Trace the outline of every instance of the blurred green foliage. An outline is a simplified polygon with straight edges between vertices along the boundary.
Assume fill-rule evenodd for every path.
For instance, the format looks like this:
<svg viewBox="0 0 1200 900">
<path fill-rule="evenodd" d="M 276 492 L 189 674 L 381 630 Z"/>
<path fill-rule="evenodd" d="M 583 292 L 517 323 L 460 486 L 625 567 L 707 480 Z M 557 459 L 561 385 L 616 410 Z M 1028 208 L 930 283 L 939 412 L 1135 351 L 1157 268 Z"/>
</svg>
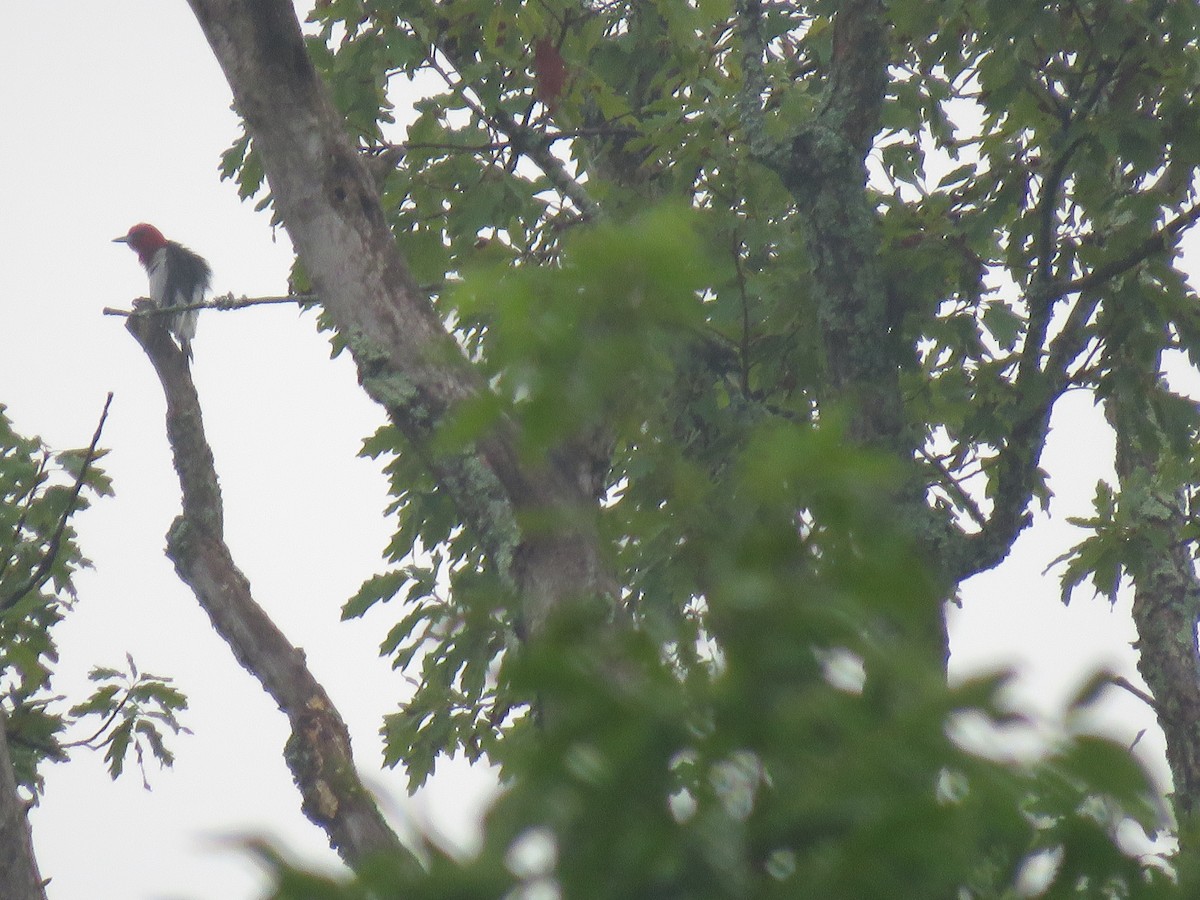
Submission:
<svg viewBox="0 0 1200 900">
<path fill-rule="evenodd" d="M 1072 735 L 1035 764 L 1015 765 L 982 758 L 957 744 L 950 724 L 970 714 L 999 731 L 1014 718 L 999 697 L 1004 678 L 984 678 L 948 688 L 941 666 L 914 638 L 935 595 L 903 532 L 881 515 L 875 498 L 894 475 L 885 460 L 851 449 L 834 427 L 766 426 L 752 434 L 724 486 L 705 497 L 711 523 L 686 529 L 698 584 L 705 584 L 703 622 L 688 650 L 663 644 L 649 631 L 616 624 L 601 603 L 565 610 L 538 636 L 506 653 L 495 680 L 517 696 L 536 698 L 536 710 L 517 717 L 488 755 L 503 768 L 504 790 L 487 817 L 482 851 L 463 861 L 430 840 L 420 849 L 428 867 L 377 859 L 349 882 L 294 870 L 268 849 L 261 852 L 277 868 L 276 898 L 458 897 L 559 896 L 586 898 L 671 897 L 1012 897 L 1042 859 L 1051 896 L 1166 896 L 1174 891 L 1170 878 L 1122 851 L 1115 837 L 1119 824 L 1135 822 L 1151 834 L 1162 822 L 1152 785 L 1124 748 L 1080 732 Z M 795 510 L 804 508 L 831 526 L 798 527 Z M 1093 690 L 1081 695 L 1073 716 L 1094 699 Z"/>
</svg>

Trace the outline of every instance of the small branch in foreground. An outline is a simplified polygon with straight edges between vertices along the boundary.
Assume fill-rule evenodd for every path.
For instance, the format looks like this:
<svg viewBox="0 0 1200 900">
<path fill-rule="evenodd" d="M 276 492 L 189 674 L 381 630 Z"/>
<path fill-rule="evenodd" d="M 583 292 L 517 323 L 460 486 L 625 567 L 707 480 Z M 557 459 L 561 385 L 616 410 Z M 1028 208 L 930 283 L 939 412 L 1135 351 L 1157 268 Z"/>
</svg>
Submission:
<svg viewBox="0 0 1200 900">
<path fill-rule="evenodd" d="M 1123 676 L 1112 675 L 1108 680 L 1110 684 L 1125 690 L 1145 703 L 1160 716 L 1164 715 L 1164 710 L 1152 695 L 1139 688 Z"/>
</svg>

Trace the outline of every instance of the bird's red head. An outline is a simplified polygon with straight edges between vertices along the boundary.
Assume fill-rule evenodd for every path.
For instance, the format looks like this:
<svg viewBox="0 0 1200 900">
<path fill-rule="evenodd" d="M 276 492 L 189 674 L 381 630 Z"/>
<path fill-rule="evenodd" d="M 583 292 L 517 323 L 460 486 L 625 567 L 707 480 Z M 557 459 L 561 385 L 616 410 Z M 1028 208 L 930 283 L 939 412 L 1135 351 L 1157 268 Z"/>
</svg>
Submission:
<svg viewBox="0 0 1200 900">
<path fill-rule="evenodd" d="M 125 243 L 138 254 L 139 259 L 144 266 L 148 266 L 155 252 L 167 244 L 166 239 L 156 227 L 145 223 L 140 223 L 131 227 L 126 235 L 114 239 L 114 242 Z"/>
</svg>

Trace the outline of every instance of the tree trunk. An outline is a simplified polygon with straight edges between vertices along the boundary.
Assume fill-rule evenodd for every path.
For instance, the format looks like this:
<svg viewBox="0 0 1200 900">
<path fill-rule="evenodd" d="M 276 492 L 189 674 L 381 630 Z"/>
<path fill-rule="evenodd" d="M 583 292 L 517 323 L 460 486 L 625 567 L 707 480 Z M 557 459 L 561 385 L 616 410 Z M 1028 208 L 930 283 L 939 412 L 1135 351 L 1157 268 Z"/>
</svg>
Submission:
<svg viewBox="0 0 1200 900">
<path fill-rule="evenodd" d="M 248 3 L 231 0 L 189 0 L 233 92 L 236 106 L 261 154 L 275 204 L 316 291 L 355 360 L 363 389 L 382 406 L 456 505 L 466 525 L 476 533 L 494 565 L 521 598 L 520 614 L 527 627 L 536 628 L 550 609 L 568 599 L 613 592 L 594 531 L 594 497 L 585 495 L 573 474 L 580 466 L 559 454 L 532 464 L 518 456 L 515 425 L 503 419 L 468 450 L 452 455 L 437 447 L 436 432 L 451 408 L 488 390 L 409 273 L 383 214 L 377 187 L 348 137 L 345 124 L 310 61 L 292 3 L 282 0 Z M 536 520 L 541 525 L 531 533 L 525 523 Z"/>
<path fill-rule="evenodd" d="M 1194 526 L 1181 491 L 1165 486 L 1161 471 L 1168 449 L 1148 397 L 1160 388 L 1156 383 L 1160 360 L 1140 365 L 1126 354 L 1113 380 L 1114 389 L 1106 404 L 1106 414 L 1117 435 L 1116 467 L 1131 549 L 1124 563 L 1134 583 L 1133 615 L 1138 635 L 1138 669 L 1154 697 L 1157 716 L 1166 738 L 1167 757 L 1174 783 L 1173 799 L 1181 837 L 1192 832 L 1186 825 L 1200 810 L 1200 650 L 1197 643 L 1197 627 L 1200 622 L 1200 585 L 1192 554 L 1195 540 L 1187 534 Z"/>
<path fill-rule="evenodd" d="M 0 716 L 0 898 L 7 900 L 46 900 L 46 895 L 33 848 L 27 814 L 27 805 L 18 792 L 2 716 Z"/>
</svg>

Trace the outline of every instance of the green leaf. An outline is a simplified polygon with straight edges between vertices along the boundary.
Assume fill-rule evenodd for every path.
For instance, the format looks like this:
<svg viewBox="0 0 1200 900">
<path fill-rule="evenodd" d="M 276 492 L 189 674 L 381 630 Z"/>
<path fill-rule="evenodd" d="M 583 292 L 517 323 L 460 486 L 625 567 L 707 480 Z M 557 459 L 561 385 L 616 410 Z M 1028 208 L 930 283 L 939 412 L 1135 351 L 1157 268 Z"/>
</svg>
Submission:
<svg viewBox="0 0 1200 900">
<path fill-rule="evenodd" d="M 1012 310 L 1008 304 L 1001 302 L 995 302 L 986 304 L 982 317 L 982 322 L 998 345 L 1006 351 L 1011 351 L 1016 346 L 1018 338 L 1023 332 L 1025 325 L 1024 320 Z"/>
<path fill-rule="evenodd" d="M 357 593 L 343 605 L 341 618 L 345 620 L 360 617 L 377 602 L 386 602 L 392 599 L 410 577 L 406 570 L 395 570 L 387 573 L 373 576 L 365 581 Z"/>
</svg>

